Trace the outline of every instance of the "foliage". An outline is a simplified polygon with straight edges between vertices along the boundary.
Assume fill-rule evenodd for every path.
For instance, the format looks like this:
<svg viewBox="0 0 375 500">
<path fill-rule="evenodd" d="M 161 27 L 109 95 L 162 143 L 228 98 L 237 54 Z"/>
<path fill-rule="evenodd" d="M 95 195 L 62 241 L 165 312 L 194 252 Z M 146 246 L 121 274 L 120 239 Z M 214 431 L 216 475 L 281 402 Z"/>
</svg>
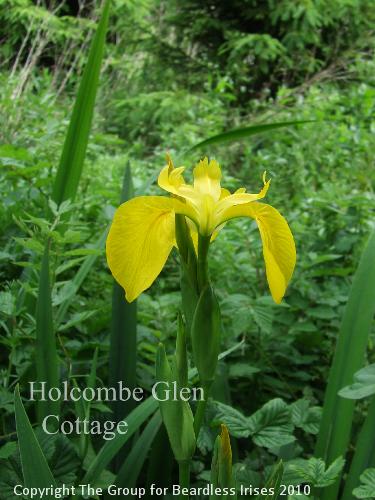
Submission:
<svg viewBox="0 0 375 500">
<path fill-rule="evenodd" d="M 267 198 L 288 218 L 297 243 L 298 265 L 284 304 L 275 307 L 270 300 L 260 260 L 261 249 L 254 225 L 242 219 L 230 222 L 212 246 L 210 266 L 224 324 L 221 351 L 243 343 L 220 362 L 209 411 L 197 444 L 202 454 L 193 459 L 194 483 L 205 484 L 219 422 L 224 422 L 230 430 L 237 483 L 263 486 L 273 475 L 274 464 L 283 461 L 283 484 L 308 484 L 318 489 L 329 487 L 349 467 L 356 445 L 354 438 L 345 463 L 339 458 L 326 461 L 312 457 L 321 418 L 323 398 L 333 353 L 351 284 L 374 219 L 373 117 L 375 111 L 374 64 L 369 55 L 374 44 L 372 2 L 365 0 L 312 0 L 308 2 L 246 0 L 241 2 L 114 1 L 103 65 L 102 82 L 82 175 L 75 201 L 57 205 L 51 200 L 52 180 L 56 172 L 78 82 L 84 66 L 89 41 L 96 26 L 99 2 L 79 2 L 82 10 L 76 12 L 69 2 L 0 1 L 0 86 L 0 151 L 2 206 L 0 210 L 0 322 L 2 347 L 0 357 L 0 401 L 1 417 L 0 480 L 5 496 L 9 493 L 10 480 L 18 481 L 22 475 L 15 435 L 13 392 L 17 382 L 26 395 L 28 381 L 35 380 L 36 302 L 45 240 L 50 240 L 50 270 L 53 314 L 56 326 L 62 379 L 84 384 L 91 371 L 94 354 L 97 350 L 96 385 L 107 385 L 109 375 L 112 281 L 104 259 L 103 238 L 119 198 L 125 166 L 131 164 L 135 195 L 160 193 L 154 182 L 168 150 L 177 160 L 191 166 L 200 156 L 190 148 L 205 139 L 232 129 L 263 123 L 311 120 L 318 122 L 278 130 L 232 143 L 207 145 L 200 153 L 216 157 L 224 167 L 226 183 L 233 190 L 244 184 L 250 190 L 259 188 L 264 169 L 272 180 Z M 179 305 L 177 255 L 173 252 L 159 280 L 137 303 L 137 382 L 147 394 L 155 380 L 154 367 L 158 343 L 163 341 L 169 354 L 175 343 Z M 79 440 L 43 443 L 43 433 L 35 432 L 56 481 L 94 480 L 109 484 L 114 478 L 111 462 L 123 442 L 109 442 L 99 455 L 100 439 L 91 440 L 84 466 L 79 466 Z M 131 481 L 146 482 L 148 443 L 161 423 L 150 400 L 130 419 L 132 436 L 139 430 L 138 448 L 143 452 Z M 372 322 L 363 369 L 355 375 L 354 386 L 341 388 L 340 395 L 353 398 L 373 394 L 371 372 L 374 361 L 374 327 Z M 373 467 L 361 472 L 361 485 L 353 490 L 357 499 L 374 497 Z M 358 402 L 353 419 L 353 436 L 358 435 L 367 411 L 367 401 Z M 105 404 L 91 404 L 91 417 L 101 419 L 111 411 Z M 69 418 L 77 410 L 71 401 L 62 404 L 62 418 Z M 36 422 L 35 404 L 24 401 L 32 425 Z M 70 466 L 53 462 L 64 453 Z M 125 471 L 132 469 L 129 461 L 124 463 Z"/>
</svg>

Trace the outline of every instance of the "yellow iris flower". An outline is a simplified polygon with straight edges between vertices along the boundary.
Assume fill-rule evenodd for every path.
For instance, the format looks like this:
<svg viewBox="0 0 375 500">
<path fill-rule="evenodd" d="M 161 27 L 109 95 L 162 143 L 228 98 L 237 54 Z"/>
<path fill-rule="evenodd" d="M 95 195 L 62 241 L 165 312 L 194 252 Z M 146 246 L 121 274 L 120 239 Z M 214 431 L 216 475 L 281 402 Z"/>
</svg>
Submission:
<svg viewBox="0 0 375 500">
<path fill-rule="evenodd" d="M 258 194 L 246 193 L 243 187 L 232 194 L 220 186 L 221 170 L 217 162 L 206 158 L 199 162 L 194 169 L 194 180 L 193 185 L 186 184 L 183 177 L 184 167 L 175 168 L 169 156 L 168 163 L 162 170 L 158 179 L 159 187 L 172 194 L 172 197 L 158 196 L 140 196 L 127 201 L 116 210 L 106 243 L 107 261 L 112 274 L 125 291 L 127 300 L 131 302 L 153 283 L 161 271 L 175 243 L 175 214 L 181 214 L 187 217 L 194 241 L 199 233 L 204 236 L 214 238 L 217 232 L 228 220 L 238 217 L 248 217 L 256 220 L 261 236 L 268 284 L 274 301 L 280 303 L 293 272 L 296 259 L 296 252 L 293 237 L 287 222 L 276 209 L 267 204 L 256 202 L 266 195 L 270 182 L 263 177 L 263 187 Z"/>
</svg>

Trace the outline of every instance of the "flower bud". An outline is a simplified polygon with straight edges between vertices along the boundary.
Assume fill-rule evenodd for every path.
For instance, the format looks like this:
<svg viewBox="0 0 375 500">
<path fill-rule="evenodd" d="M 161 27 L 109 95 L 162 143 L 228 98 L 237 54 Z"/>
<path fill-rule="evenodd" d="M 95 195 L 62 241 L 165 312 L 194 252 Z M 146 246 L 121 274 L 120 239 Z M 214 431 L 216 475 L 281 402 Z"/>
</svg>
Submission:
<svg viewBox="0 0 375 500">
<path fill-rule="evenodd" d="M 225 425 L 221 425 L 221 434 L 216 439 L 214 447 L 214 451 L 211 468 L 211 482 L 215 488 L 220 488 L 220 489 L 233 487 L 232 468 L 232 454 L 229 434 Z M 223 497 L 227 499 L 227 496 Z"/>
<path fill-rule="evenodd" d="M 196 444 L 193 422 L 193 415 L 189 403 L 180 399 L 175 400 L 169 399 L 160 401 L 160 399 L 164 399 L 164 393 L 160 383 L 157 387 L 157 394 L 159 399 L 159 405 L 163 421 L 165 425 L 173 453 L 177 461 L 183 461 L 190 460 L 195 450 Z M 166 382 L 171 387 L 173 382 L 176 382 L 177 377 L 173 374 L 165 353 L 164 345 L 160 344 L 157 352 L 156 365 L 156 376 L 157 382 Z"/>
</svg>

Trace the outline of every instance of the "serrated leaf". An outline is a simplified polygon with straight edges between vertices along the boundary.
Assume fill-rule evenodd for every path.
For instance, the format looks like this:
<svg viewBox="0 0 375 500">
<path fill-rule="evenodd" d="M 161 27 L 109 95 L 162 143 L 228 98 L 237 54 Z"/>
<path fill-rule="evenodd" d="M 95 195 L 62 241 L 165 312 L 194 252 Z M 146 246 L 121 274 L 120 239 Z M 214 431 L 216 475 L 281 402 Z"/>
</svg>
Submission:
<svg viewBox="0 0 375 500">
<path fill-rule="evenodd" d="M 251 432 L 248 423 L 248 419 L 242 413 L 228 405 L 218 402 L 214 402 L 216 411 L 215 419 L 218 423 L 222 423 L 226 425 L 230 433 L 234 437 L 241 438 L 245 438 L 250 436 Z"/>
<path fill-rule="evenodd" d="M 7 316 L 11 316 L 13 313 L 15 305 L 15 298 L 10 291 L 3 291 L 1 292 L 0 293 L 0 313 L 2 313 Z"/>
<path fill-rule="evenodd" d="M 312 434 L 317 434 L 319 430 L 322 412 L 322 408 L 318 407 L 310 407 L 309 401 L 305 399 L 301 399 L 291 404 L 292 417 L 292 421 L 295 426 L 301 428 L 306 432 Z"/>
<path fill-rule="evenodd" d="M 14 493 L 14 486 L 17 484 L 22 484 L 23 482 L 22 469 L 20 460 L 19 453 L 15 456 L 13 455 L 5 459 L 0 459 L 0 500 L 15 500 L 20 499 Z"/>
<path fill-rule="evenodd" d="M 317 488 L 323 488 L 329 486 L 334 483 L 344 467 L 345 461 L 340 455 L 326 470 L 325 462 L 321 459 L 313 457 L 307 461 L 300 465 L 290 465 L 289 469 L 299 475 L 303 481 L 308 483 Z"/>
<path fill-rule="evenodd" d="M 349 399 L 361 399 L 375 394 L 375 364 L 372 364 L 365 367 L 358 371 L 354 375 L 354 383 L 350 385 L 345 387 L 338 392 L 339 396 Z"/>
<path fill-rule="evenodd" d="M 353 494 L 356 498 L 361 499 L 371 499 L 375 498 L 375 468 L 366 469 L 361 475 L 360 478 L 361 485 L 357 487 L 353 490 Z"/>
<path fill-rule="evenodd" d="M 266 403 L 263 407 L 248 418 L 248 427 L 254 443 L 260 446 L 268 448 L 273 448 L 281 446 L 296 440 L 292 434 L 294 427 L 291 421 L 291 413 L 290 409 L 286 403 L 280 399 L 276 398 Z"/>
</svg>

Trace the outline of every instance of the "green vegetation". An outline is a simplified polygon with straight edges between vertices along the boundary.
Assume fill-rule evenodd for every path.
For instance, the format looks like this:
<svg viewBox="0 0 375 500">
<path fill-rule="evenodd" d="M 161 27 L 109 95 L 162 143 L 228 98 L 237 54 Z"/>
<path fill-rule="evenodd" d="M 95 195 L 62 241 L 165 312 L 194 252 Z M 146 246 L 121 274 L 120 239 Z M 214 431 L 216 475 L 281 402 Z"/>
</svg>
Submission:
<svg viewBox="0 0 375 500">
<path fill-rule="evenodd" d="M 240 218 L 229 222 L 210 248 L 210 275 L 220 307 L 223 327 L 217 371 L 191 467 L 191 486 L 204 486 L 212 477 L 215 484 L 261 487 L 294 486 L 282 498 L 297 499 L 375 498 L 374 397 L 374 270 L 375 96 L 374 77 L 375 15 L 372 0 L 246 0 L 222 1 L 174 0 L 111 1 L 107 34 L 101 2 L 0 0 L 0 187 L 2 195 L 0 214 L 0 332 L 0 499 L 13 499 L 15 483 L 42 487 L 50 483 L 73 485 L 90 482 L 101 487 L 178 483 L 178 473 L 155 400 L 148 396 L 154 382 L 157 357 L 169 368 L 159 343 L 163 343 L 168 356 L 174 352 L 178 330 L 181 336 L 179 254 L 173 251 L 158 280 L 129 307 L 108 269 L 103 244 L 118 201 L 139 195 L 162 194 L 155 181 L 169 151 L 177 165 L 193 166 L 203 155 L 219 160 L 227 186 L 232 191 L 242 186 L 255 193 L 261 188 L 263 171 L 272 179 L 266 201 L 277 207 L 289 222 L 297 245 L 297 266 L 283 303 L 276 306 L 269 293 L 261 255 L 261 242 L 254 223 Z M 29 400 L 29 381 L 47 380 L 51 387 L 66 379 L 72 387 L 106 387 L 119 378 L 146 391 L 144 402 L 118 404 L 69 402 L 38 404 Z M 45 414 L 60 413 L 60 421 L 86 417 L 101 421 L 125 417 L 130 431 L 105 442 L 101 436 L 45 435 L 39 425 Z M 306 122 L 249 135 L 243 127 L 297 121 Z M 228 440 L 223 423 L 230 433 L 232 460 L 223 452 Z M 197 384 L 197 372 L 189 366 L 189 382 Z M 233 463 L 231 478 L 219 475 Z M 240 129 L 226 140 L 219 134 Z M 37 441 L 33 456 L 26 451 Z"/>
</svg>

